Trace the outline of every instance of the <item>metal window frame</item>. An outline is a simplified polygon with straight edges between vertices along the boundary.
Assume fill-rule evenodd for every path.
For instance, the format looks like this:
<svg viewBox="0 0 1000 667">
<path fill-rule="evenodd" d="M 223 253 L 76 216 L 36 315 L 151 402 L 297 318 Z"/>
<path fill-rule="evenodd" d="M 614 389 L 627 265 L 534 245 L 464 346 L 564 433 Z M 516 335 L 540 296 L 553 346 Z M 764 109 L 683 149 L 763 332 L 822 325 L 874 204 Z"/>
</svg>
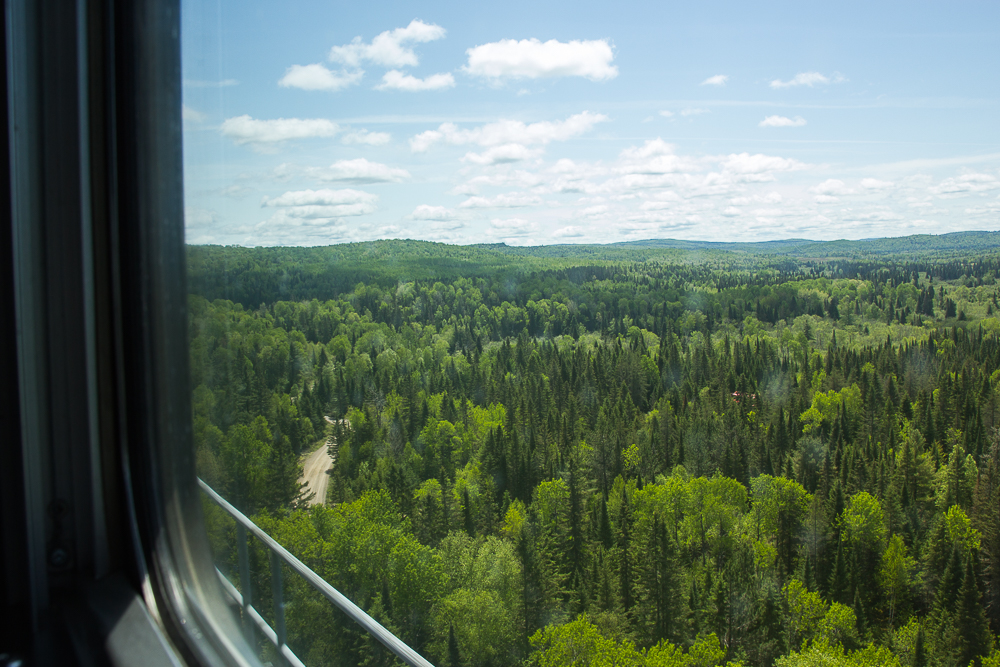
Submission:
<svg viewBox="0 0 1000 667">
<path fill-rule="evenodd" d="M 287 565 L 409 665 L 430 665 L 213 492 L 208 495 L 237 519 L 243 553 L 248 530 L 269 547 L 276 625 L 272 630 L 250 605 L 247 571 L 240 592 L 217 575 L 207 540 L 192 443 L 184 230 L 179 0 L 6 0 L 0 23 L 0 72 L 7 103 L 0 112 L 7 129 L 0 139 L 8 158 L 0 167 L 0 308 L 13 316 L 0 321 L 0 410 L 6 437 L 0 444 L 0 609 L 16 622 L 0 624 L 0 662 L 26 657 L 32 664 L 259 665 L 249 623 L 242 629 L 224 591 L 258 624 L 288 662 L 301 664 L 285 643 L 281 571 Z"/>
<path fill-rule="evenodd" d="M 0 533 L 4 615 L 20 621 L 0 630 L 0 653 L 25 657 L 35 664 L 110 663 L 164 665 L 258 665 L 216 577 L 205 533 L 191 445 L 181 152 L 180 9 L 178 0 L 5 0 L 2 26 L 7 160 L 0 179 L 0 302 L 9 316 L 0 325 L 4 346 L 0 387 L 11 403 L 2 409 L 6 434 L 0 459 Z"/>
</svg>

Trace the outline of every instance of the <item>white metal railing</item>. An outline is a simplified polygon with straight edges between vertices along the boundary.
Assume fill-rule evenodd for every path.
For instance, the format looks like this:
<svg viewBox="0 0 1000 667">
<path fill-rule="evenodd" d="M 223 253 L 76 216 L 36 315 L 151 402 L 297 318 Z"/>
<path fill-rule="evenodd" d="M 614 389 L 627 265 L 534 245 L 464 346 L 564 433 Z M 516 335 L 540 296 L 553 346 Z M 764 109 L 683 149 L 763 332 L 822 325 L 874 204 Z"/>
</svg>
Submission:
<svg viewBox="0 0 1000 667">
<path fill-rule="evenodd" d="M 243 610 L 243 627 L 249 644 L 255 645 L 254 624 L 258 627 L 277 649 L 282 660 L 294 667 L 306 667 L 286 643 L 286 637 L 281 566 L 282 562 L 306 580 L 309 584 L 406 664 L 412 667 L 433 667 L 431 663 L 386 629 L 289 552 L 199 478 L 199 485 L 209 498 L 236 520 L 238 563 L 241 593 L 222 573 L 218 572 L 224 589 Z M 248 530 L 270 550 L 271 582 L 275 624 L 273 629 L 252 605 L 247 540 Z"/>
</svg>

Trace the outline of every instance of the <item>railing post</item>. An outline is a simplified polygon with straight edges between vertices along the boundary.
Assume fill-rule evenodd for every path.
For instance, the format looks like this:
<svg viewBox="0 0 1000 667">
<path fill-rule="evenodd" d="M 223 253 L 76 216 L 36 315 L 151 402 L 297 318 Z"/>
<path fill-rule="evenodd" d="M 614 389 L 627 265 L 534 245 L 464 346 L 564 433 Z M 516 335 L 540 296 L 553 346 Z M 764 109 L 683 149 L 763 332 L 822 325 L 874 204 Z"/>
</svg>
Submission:
<svg viewBox="0 0 1000 667">
<path fill-rule="evenodd" d="M 242 602 L 242 621 L 245 637 L 249 645 L 256 650 L 257 647 L 254 628 L 248 610 L 251 606 L 252 602 L 248 555 L 247 532 L 245 527 L 238 520 L 236 524 L 237 536 L 238 562 Z"/>
<path fill-rule="evenodd" d="M 277 553 L 271 549 L 270 554 L 271 580 L 275 625 L 275 631 L 277 638 L 277 651 L 279 663 L 287 666 L 287 661 L 284 656 L 282 650 L 286 642 L 286 632 L 284 611 L 283 590 L 281 567 L 281 561 Z"/>
</svg>

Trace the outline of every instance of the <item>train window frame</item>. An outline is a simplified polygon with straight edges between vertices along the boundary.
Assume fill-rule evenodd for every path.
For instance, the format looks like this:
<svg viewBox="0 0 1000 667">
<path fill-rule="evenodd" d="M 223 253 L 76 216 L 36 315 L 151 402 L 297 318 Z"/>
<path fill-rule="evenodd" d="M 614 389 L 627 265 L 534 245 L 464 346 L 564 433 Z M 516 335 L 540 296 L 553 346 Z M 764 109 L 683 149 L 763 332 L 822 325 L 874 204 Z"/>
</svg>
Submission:
<svg viewBox="0 0 1000 667">
<path fill-rule="evenodd" d="M 211 559 L 194 467 L 189 391 L 182 173 L 180 51 L 180 3 L 176 0 L 78 0 L 74 2 L 7 0 L 2 21 L 6 163 L 0 185 L 0 304 L 9 315 L 0 326 L 4 344 L 0 364 L 4 404 L 0 411 L 7 433 L 0 457 L 0 555 L 4 617 L 13 620 L 0 631 L 0 663 L 67 664 L 71 663 L 259 665 L 222 593 Z"/>
</svg>

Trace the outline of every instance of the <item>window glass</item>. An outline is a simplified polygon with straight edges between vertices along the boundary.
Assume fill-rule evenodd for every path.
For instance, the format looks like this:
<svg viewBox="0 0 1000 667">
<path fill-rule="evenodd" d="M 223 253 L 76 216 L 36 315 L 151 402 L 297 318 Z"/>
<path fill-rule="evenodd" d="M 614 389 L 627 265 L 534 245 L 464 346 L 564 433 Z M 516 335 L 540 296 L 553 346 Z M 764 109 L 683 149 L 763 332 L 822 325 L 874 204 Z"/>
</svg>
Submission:
<svg viewBox="0 0 1000 667">
<path fill-rule="evenodd" d="M 183 4 L 185 181 L 193 409 L 198 472 L 203 481 L 311 569 L 429 661 L 442 665 L 580 664 L 566 656 L 649 665 L 962 664 L 989 658 L 1000 627 L 999 269 L 1000 137 L 995 123 L 998 7 L 964 2 L 936 7 L 851 2 L 834 8 L 787 3 L 391 3 L 382 5 L 187 1 Z M 270 550 L 206 495 L 206 516 L 218 569 L 308 666 L 388 662 L 388 653 L 286 565 L 272 566 Z M 247 630 L 265 659 L 278 659 L 259 623 Z"/>
</svg>

